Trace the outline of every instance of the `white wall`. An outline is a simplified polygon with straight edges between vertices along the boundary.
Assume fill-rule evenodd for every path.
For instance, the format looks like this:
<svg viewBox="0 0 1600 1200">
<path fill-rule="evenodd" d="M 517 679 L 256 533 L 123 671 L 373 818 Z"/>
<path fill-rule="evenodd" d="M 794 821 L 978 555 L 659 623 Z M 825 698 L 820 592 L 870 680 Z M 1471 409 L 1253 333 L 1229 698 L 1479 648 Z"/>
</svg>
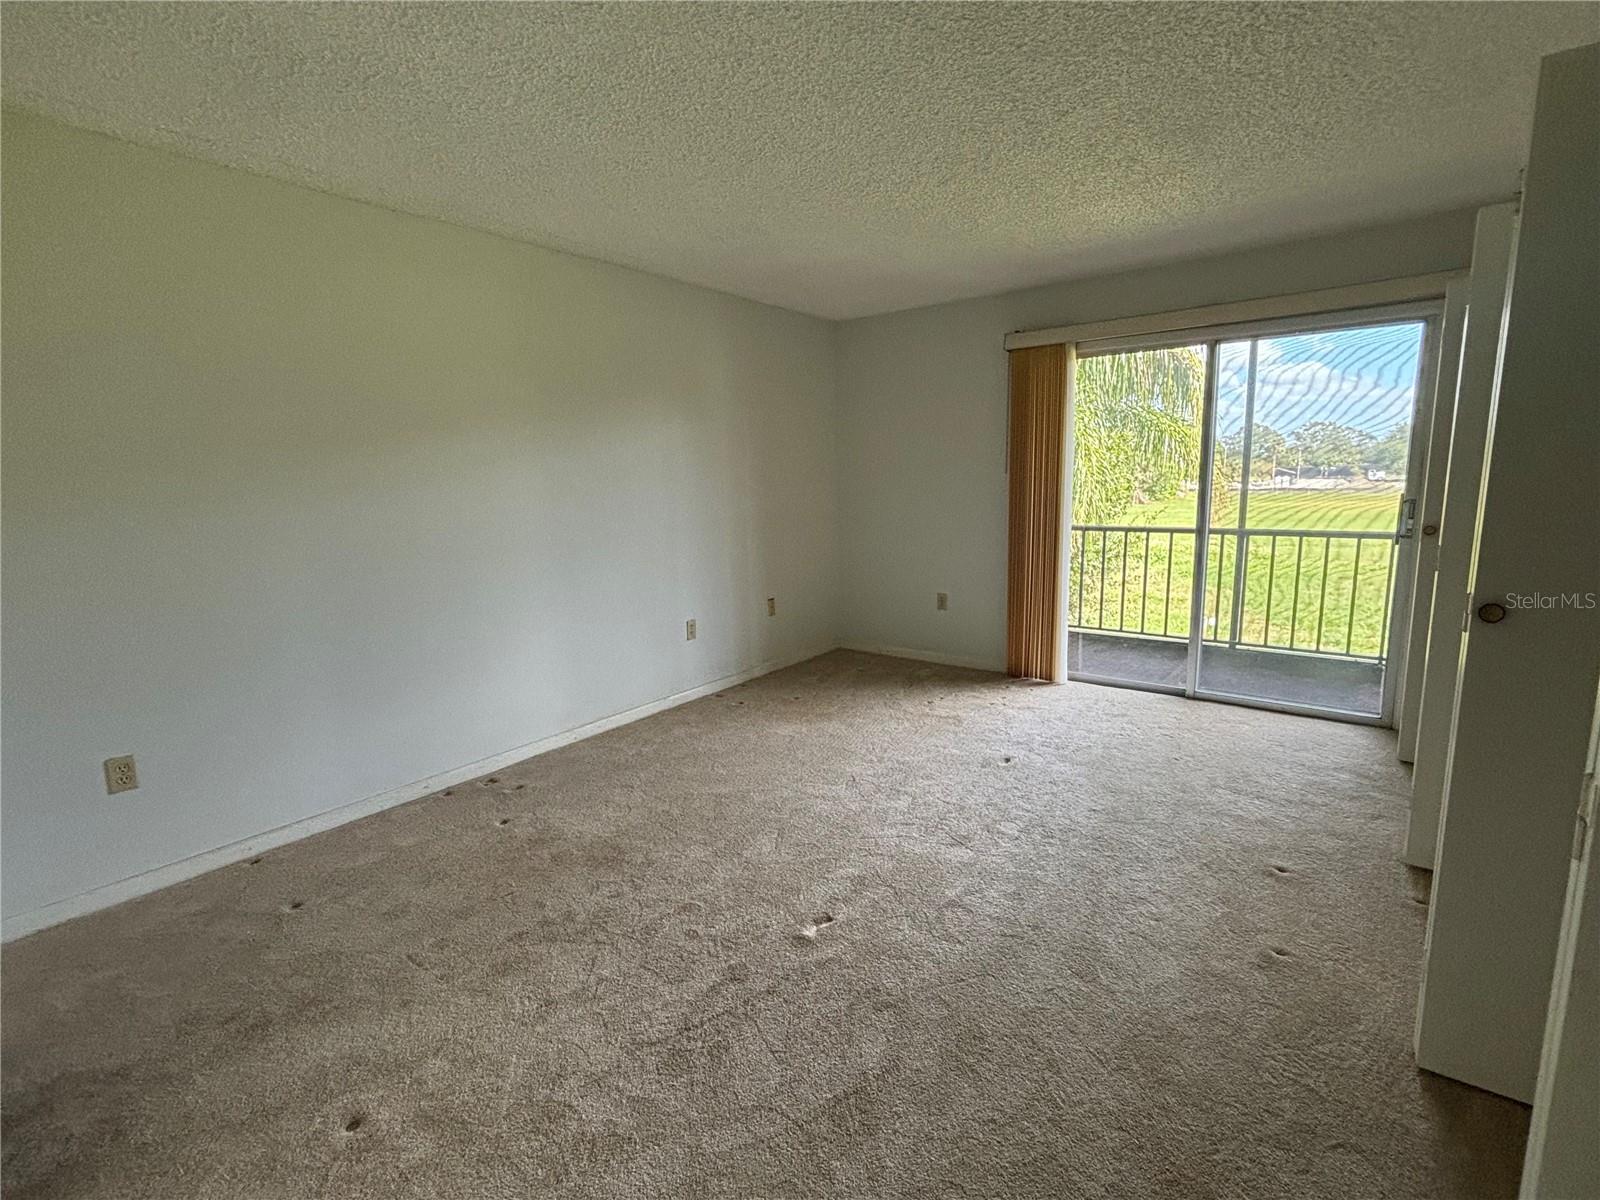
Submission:
<svg viewBox="0 0 1600 1200">
<path fill-rule="evenodd" d="M 4 121 L 4 713 L 3 905 L 8 925 L 45 905 L 758 665 L 824 650 L 836 635 L 834 328 L 826 323 L 715 293 L 155 152 L 8 111 Z M 104 795 L 101 760 L 135 752 L 143 786 L 117 798 Z M 686 643 L 682 622 L 693 615 L 700 637 Z"/>
<path fill-rule="evenodd" d="M 840 470 L 845 640 L 857 645 L 902 647 L 980 665 L 1003 666 L 1005 635 L 1006 482 L 1005 475 L 1006 362 L 1001 340 L 1008 331 L 1137 315 L 1466 267 L 1470 261 L 1474 212 L 1464 211 L 1371 230 L 849 322 L 841 327 L 839 369 L 841 437 Z M 948 612 L 936 611 L 935 592 L 950 595 Z"/>
</svg>

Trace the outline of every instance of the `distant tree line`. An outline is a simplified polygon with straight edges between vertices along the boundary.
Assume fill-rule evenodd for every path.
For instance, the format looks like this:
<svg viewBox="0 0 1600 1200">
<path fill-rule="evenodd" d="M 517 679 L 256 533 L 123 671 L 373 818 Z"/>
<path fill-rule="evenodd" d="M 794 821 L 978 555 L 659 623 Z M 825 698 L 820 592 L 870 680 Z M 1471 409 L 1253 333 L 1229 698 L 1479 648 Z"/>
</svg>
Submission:
<svg viewBox="0 0 1600 1200">
<path fill-rule="evenodd" d="M 1405 473 L 1409 441 L 1409 426 L 1401 421 L 1380 439 L 1370 432 L 1330 421 L 1314 421 L 1298 427 L 1287 437 L 1266 423 L 1253 424 L 1251 442 L 1251 480 L 1271 480 L 1280 469 L 1319 478 L 1359 475 L 1372 471 L 1393 475 Z M 1219 471 L 1230 483 L 1239 480 L 1243 466 L 1243 430 L 1224 438 L 1220 446 Z"/>
</svg>

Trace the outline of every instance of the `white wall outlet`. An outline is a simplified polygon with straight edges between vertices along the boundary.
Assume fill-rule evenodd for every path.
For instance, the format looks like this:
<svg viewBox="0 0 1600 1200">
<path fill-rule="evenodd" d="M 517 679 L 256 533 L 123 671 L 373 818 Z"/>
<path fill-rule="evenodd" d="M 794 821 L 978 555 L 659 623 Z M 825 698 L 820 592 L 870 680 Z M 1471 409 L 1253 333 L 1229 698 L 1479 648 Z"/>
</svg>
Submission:
<svg viewBox="0 0 1600 1200">
<path fill-rule="evenodd" d="M 103 764 L 107 794 L 114 794 L 137 789 L 138 783 L 134 755 L 127 755 L 107 759 Z"/>
<path fill-rule="evenodd" d="M 768 597 L 766 601 L 767 613 L 769 617 L 776 617 L 776 601 L 775 597 Z"/>
<path fill-rule="evenodd" d="M 691 641 L 696 639 L 697 633 L 697 624 L 696 620 L 691 618 L 685 621 L 685 635 L 687 640 Z"/>
<path fill-rule="evenodd" d="M 938 592 L 936 595 L 936 609 L 939 611 L 948 611 L 948 594 L 943 592 Z"/>
</svg>

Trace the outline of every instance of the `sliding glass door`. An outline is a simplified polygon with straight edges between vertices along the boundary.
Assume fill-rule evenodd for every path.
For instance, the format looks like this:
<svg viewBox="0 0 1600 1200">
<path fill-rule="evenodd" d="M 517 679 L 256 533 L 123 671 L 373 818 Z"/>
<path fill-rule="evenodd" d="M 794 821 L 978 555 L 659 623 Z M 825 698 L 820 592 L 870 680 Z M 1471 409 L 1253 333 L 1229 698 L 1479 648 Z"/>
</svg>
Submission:
<svg viewBox="0 0 1600 1200">
<path fill-rule="evenodd" d="M 1424 330 L 1422 321 L 1233 340 L 1218 347 L 1206 584 L 1206 634 L 1199 643 L 1197 692 L 1374 717 L 1383 715 L 1392 610 L 1407 506 L 1410 453 Z"/>
<path fill-rule="evenodd" d="M 1200 494 L 1198 486 L 1209 347 L 1193 345 L 1090 357 L 1079 361 L 1075 370 L 1072 418 L 1072 520 L 1068 564 L 1068 676 L 1181 692 L 1187 680 Z"/>
<path fill-rule="evenodd" d="M 1412 437 L 1431 322 L 1407 311 L 1339 325 L 1328 320 L 1231 331 L 1186 345 L 1097 352 L 1081 346 L 1074 388 L 1072 514 L 1068 575 L 1069 677 L 1371 721 L 1387 721 L 1391 708 L 1395 622 L 1410 556 L 1411 490 L 1421 475 Z"/>
</svg>

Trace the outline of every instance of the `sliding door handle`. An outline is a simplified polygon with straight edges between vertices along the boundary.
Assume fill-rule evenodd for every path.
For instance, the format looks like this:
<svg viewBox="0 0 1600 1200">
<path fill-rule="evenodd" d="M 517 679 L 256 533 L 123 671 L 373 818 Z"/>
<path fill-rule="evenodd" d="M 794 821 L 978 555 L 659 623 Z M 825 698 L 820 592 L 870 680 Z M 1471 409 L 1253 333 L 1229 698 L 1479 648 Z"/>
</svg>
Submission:
<svg viewBox="0 0 1600 1200">
<path fill-rule="evenodd" d="M 1400 516 L 1394 539 L 1397 544 L 1402 539 L 1411 538 L 1415 525 L 1417 499 L 1413 496 L 1403 498 L 1400 510 Z"/>
</svg>

